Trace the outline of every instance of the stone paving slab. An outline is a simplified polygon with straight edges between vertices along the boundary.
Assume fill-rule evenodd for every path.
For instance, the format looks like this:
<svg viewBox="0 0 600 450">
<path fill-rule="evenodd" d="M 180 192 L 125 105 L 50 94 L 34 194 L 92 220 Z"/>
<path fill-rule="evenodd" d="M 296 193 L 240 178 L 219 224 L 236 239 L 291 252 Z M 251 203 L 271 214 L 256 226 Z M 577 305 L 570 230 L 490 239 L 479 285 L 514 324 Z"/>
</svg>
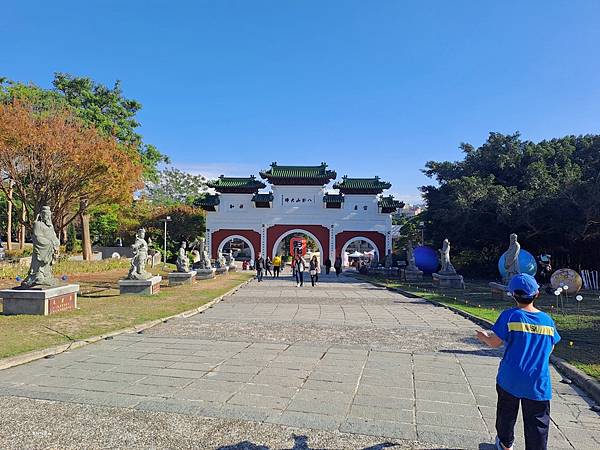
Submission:
<svg viewBox="0 0 600 450">
<path fill-rule="evenodd" d="M 201 315 L 180 321 L 172 321 L 143 334 L 126 334 L 47 359 L 0 371 L 0 395 L 54 401 L 78 405 L 129 408 L 135 410 L 252 421 L 339 433 L 355 433 L 462 448 L 484 448 L 493 440 L 496 396 L 494 381 L 500 353 L 486 350 L 456 336 L 472 335 L 473 324 L 447 310 L 360 283 L 345 280 L 328 283 L 327 289 L 305 288 L 305 293 L 284 281 L 251 283 L 227 300 Z M 561 377 L 552 369 L 555 397 L 552 406 L 551 448 L 600 448 L 600 417 L 590 409 L 591 400 L 575 387 L 559 383 Z M 237 327 L 241 322 L 252 328 L 278 324 L 271 339 L 231 339 L 208 339 L 203 327 Z M 357 328 L 367 340 L 332 340 L 288 339 L 290 334 L 277 335 L 281 329 L 301 322 L 316 332 L 323 330 L 323 319 L 331 333 L 347 337 L 346 330 Z M 395 335 L 399 341 L 411 336 L 422 344 L 408 351 L 403 347 L 381 344 L 368 336 L 371 330 Z M 352 299 L 356 304 L 309 305 L 305 308 L 299 301 L 325 299 L 324 291 L 337 301 Z M 266 297 L 289 303 L 255 303 Z M 522 448 L 522 432 L 517 428 L 518 443 Z M 301 316 L 310 309 L 309 319 Z M 442 348 L 434 345 L 442 340 Z"/>
</svg>

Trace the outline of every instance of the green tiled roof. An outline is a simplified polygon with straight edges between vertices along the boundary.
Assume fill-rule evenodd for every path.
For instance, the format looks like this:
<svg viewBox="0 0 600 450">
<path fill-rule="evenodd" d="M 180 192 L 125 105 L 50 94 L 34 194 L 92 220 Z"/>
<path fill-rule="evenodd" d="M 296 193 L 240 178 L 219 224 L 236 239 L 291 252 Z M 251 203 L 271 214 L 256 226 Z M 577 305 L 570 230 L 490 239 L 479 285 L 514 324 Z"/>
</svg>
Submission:
<svg viewBox="0 0 600 450">
<path fill-rule="evenodd" d="M 378 204 L 382 211 L 383 212 L 393 212 L 398 209 L 403 207 L 404 203 L 400 201 L 394 199 L 392 195 L 384 197 L 384 196 L 380 197 Z"/>
<path fill-rule="evenodd" d="M 325 184 L 337 176 L 335 171 L 328 170 L 326 162 L 316 166 L 283 166 L 273 162 L 268 170 L 262 171 L 260 173 L 261 178 L 269 180 L 273 184 Z"/>
<path fill-rule="evenodd" d="M 207 186 L 213 188 L 219 192 L 229 192 L 250 193 L 255 192 L 259 189 L 267 187 L 266 185 L 253 176 L 247 177 L 226 177 L 222 174 L 218 179 L 207 182 Z"/>
<path fill-rule="evenodd" d="M 271 193 L 256 193 L 252 198 L 252 202 L 263 203 L 272 202 L 274 198 L 273 194 Z"/>
<path fill-rule="evenodd" d="M 340 194 L 325 194 L 323 198 L 323 202 L 328 203 L 343 203 L 344 201 L 344 197 Z"/>
<path fill-rule="evenodd" d="M 333 188 L 339 190 L 344 193 L 346 192 L 351 193 L 355 192 L 374 193 L 381 193 L 382 191 L 391 187 L 391 183 L 380 180 L 377 176 L 373 178 L 351 178 L 344 176 L 341 182 L 334 184 Z"/>
<path fill-rule="evenodd" d="M 214 195 L 209 194 L 207 195 L 199 198 L 194 201 L 194 205 L 198 207 L 211 207 L 218 206 L 220 203 L 219 195 L 214 194 Z"/>
</svg>

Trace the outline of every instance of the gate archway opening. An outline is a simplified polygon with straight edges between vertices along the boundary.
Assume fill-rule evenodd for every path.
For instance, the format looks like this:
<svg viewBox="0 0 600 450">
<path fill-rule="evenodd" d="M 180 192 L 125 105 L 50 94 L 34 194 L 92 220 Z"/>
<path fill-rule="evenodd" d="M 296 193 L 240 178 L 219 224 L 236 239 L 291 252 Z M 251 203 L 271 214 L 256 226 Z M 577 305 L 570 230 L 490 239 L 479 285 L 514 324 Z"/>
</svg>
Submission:
<svg viewBox="0 0 600 450">
<path fill-rule="evenodd" d="M 322 259 L 324 254 L 324 250 L 322 245 L 318 238 L 314 234 L 302 229 L 293 229 L 284 233 L 276 240 L 271 253 L 273 257 L 277 255 L 284 256 L 290 258 L 291 256 L 290 241 L 294 238 L 301 238 L 306 240 L 306 253 L 305 258 L 311 257 L 316 255 L 321 265 L 323 265 Z"/>
<path fill-rule="evenodd" d="M 232 235 L 223 240 L 219 245 L 218 252 L 224 252 L 226 253 L 231 251 L 234 258 L 238 261 L 253 261 L 256 257 L 255 249 L 250 241 L 245 237 L 238 235 Z"/>
<path fill-rule="evenodd" d="M 342 253 L 342 262 L 345 267 L 351 266 L 358 260 L 366 260 L 370 262 L 373 259 L 378 259 L 382 256 L 378 247 L 371 239 L 362 236 L 358 236 L 350 239 L 343 245 L 341 255 Z M 363 257 L 352 257 L 349 255 L 361 253 Z"/>
</svg>

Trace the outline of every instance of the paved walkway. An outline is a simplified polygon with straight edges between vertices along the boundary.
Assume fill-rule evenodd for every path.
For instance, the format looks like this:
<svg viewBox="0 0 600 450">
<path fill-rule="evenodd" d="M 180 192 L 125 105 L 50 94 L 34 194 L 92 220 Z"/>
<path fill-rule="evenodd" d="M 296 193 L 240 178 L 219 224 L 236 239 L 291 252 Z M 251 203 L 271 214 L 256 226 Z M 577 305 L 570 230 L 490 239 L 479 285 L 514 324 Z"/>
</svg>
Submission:
<svg viewBox="0 0 600 450">
<path fill-rule="evenodd" d="M 55 357 L 0 372 L 0 396 L 50 400 L 63 404 L 105 406 L 136 411 L 256 422 L 270 426 L 285 426 L 303 430 L 310 439 L 312 429 L 331 434 L 325 448 L 358 448 L 365 443 L 347 441 L 347 435 L 369 435 L 382 441 L 403 442 L 401 447 L 434 448 L 489 448 L 494 435 L 495 401 L 494 380 L 500 353 L 485 349 L 473 338 L 475 325 L 449 310 L 344 277 L 329 277 L 316 287 L 296 288 L 289 278 L 251 283 L 210 310 L 190 318 L 170 321 L 141 335 L 128 334 Z M 600 449 L 600 417 L 589 409 L 591 400 L 573 387 L 559 383 L 560 376 L 553 370 L 555 398 L 552 404 L 551 449 Z M 258 445 L 268 441 L 257 430 L 251 441 Z M 521 426 L 517 446 L 523 448 Z M 3 423 L 0 419 L 0 447 L 2 442 Z"/>
</svg>

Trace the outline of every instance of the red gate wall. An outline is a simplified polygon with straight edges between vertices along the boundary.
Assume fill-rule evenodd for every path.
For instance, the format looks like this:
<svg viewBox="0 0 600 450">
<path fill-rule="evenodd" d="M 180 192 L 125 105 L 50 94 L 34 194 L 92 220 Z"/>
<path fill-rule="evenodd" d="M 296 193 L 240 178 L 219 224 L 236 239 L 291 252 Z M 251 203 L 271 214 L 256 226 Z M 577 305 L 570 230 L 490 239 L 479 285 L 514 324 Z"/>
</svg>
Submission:
<svg viewBox="0 0 600 450">
<path fill-rule="evenodd" d="M 329 257 L 329 231 L 326 227 L 319 225 L 275 225 L 267 228 L 267 253 L 272 259 L 275 255 L 272 252 L 276 241 L 284 234 L 291 230 L 297 229 L 309 232 L 317 238 L 323 250 L 323 255 L 321 255 L 321 264 Z"/>
<path fill-rule="evenodd" d="M 212 233 L 211 238 L 212 245 L 211 246 L 211 258 L 216 259 L 217 257 L 219 245 L 230 236 L 239 235 L 249 240 L 254 249 L 255 258 L 261 250 L 261 237 L 259 233 L 251 230 L 227 229 L 222 229 Z"/>
<path fill-rule="evenodd" d="M 337 234 L 335 239 L 336 249 L 336 257 L 341 255 L 342 249 L 347 242 L 355 238 L 366 237 L 375 243 L 377 248 L 376 248 L 380 261 L 385 257 L 386 240 L 384 234 L 382 233 L 371 231 L 345 231 Z"/>
</svg>

